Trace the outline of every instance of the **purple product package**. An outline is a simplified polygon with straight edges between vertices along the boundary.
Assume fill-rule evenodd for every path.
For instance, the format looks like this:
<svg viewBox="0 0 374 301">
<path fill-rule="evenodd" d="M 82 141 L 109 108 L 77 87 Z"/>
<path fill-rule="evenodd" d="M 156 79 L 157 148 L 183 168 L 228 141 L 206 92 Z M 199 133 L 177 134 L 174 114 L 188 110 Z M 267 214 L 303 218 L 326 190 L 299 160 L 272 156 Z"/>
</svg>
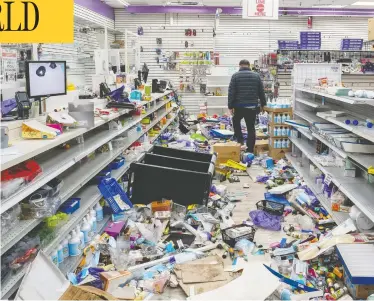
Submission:
<svg viewBox="0 0 374 301">
<path fill-rule="evenodd" d="M 104 231 L 105 232 L 110 236 L 114 237 L 112 238 L 117 238 L 125 226 L 125 222 L 123 221 L 120 221 L 116 222 L 110 222 L 107 226 Z"/>
</svg>

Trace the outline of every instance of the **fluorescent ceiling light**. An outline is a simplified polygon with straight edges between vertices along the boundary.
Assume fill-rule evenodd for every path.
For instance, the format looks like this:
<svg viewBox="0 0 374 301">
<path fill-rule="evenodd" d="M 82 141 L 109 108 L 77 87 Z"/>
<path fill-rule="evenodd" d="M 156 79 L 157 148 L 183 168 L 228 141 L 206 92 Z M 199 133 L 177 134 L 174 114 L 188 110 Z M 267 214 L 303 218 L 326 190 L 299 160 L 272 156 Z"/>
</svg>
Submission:
<svg viewBox="0 0 374 301">
<path fill-rule="evenodd" d="M 346 5 L 314 5 L 311 7 L 316 8 L 342 8 L 348 6 Z"/>
<path fill-rule="evenodd" d="M 203 6 L 205 5 L 201 2 L 189 1 L 181 1 L 183 2 L 177 1 L 170 1 L 166 2 L 167 7 L 168 6 L 172 5 L 179 6 Z"/>
<path fill-rule="evenodd" d="M 127 7 L 130 5 L 127 1 L 123 0 L 118 0 L 116 1 L 123 5 Z"/>
<path fill-rule="evenodd" d="M 367 2 L 360 1 L 356 2 L 350 5 L 355 6 L 374 6 L 374 2 Z"/>
</svg>

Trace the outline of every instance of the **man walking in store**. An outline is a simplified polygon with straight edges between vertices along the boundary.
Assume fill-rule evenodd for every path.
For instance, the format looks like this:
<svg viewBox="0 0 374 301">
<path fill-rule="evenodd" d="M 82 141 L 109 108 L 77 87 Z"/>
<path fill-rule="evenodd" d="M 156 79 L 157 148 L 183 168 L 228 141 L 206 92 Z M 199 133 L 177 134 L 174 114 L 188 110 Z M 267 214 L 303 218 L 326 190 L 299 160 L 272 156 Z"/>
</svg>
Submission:
<svg viewBox="0 0 374 301">
<path fill-rule="evenodd" d="M 250 64 L 248 60 L 241 60 L 239 64 L 240 66 L 240 70 L 232 76 L 228 92 L 228 107 L 233 118 L 233 123 L 236 140 L 243 145 L 244 144 L 244 140 L 241 127 L 241 121 L 244 117 L 247 128 L 248 135 L 246 152 L 253 153 L 256 139 L 255 124 L 257 115 L 260 111 L 262 112 L 265 105 L 266 105 L 266 101 L 263 84 L 260 75 L 250 70 Z"/>
</svg>

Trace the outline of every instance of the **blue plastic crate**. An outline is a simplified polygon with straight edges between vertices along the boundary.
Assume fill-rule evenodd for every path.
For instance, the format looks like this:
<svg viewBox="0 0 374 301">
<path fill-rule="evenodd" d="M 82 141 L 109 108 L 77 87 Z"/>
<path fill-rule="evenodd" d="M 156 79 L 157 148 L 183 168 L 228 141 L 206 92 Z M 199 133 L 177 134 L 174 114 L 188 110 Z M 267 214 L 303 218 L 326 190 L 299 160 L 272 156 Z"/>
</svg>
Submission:
<svg viewBox="0 0 374 301">
<path fill-rule="evenodd" d="M 119 157 L 114 160 L 116 161 L 114 161 L 110 164 L 110 168 L 113 170 L 119 169 L 121 167 L 125 164 L 125 158 L 123 157 Z"/>
<path fill-rule="evenodd" d="M 103 196 L 114 213 L 119 213 L 129 209 L 133 207 L 133 206 L 126 194 L 118 183 L 113 177 L 109 179 L 103 179 L 98 186 L 99 189 Z"/>
</svg>

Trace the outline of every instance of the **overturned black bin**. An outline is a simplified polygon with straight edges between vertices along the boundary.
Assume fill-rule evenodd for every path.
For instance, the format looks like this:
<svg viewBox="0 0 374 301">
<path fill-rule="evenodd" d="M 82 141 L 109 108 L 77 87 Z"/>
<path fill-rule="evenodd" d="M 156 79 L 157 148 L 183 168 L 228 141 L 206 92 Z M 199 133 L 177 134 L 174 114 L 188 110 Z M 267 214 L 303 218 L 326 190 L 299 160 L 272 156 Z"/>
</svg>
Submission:
<svg viewBox="0 0 374 301">
<path fill-rule="evenodd" d="M 191 151 L 181 150 L 171 148 L 156 146 L 155 145 L 151 151 L 152 154 L 161 155 L 170 157 L 179 158 L 190 160 L 203 162 L 207 162 L 215 164 L 216 160 L 216 153 L 212 154 L 200 153 Z"/>
<path fill-rule="evenodd" d="M 130 176 L 128 190 L 129 196 L 131 191 L 131 200 L 133 204 L 147 204 L 153 201 L 163 200 L 163 198 L 170 199 L 177 203 L 182 205 L 197 204 L 206 204 L 209 195 L 214 169 L 215 155 L 204 154 L 187 151 L 158 147 L 154 147 L 151 153 L 146 154 L 142 163 L 132 163 L 130 169 Z"/>
</svg>

